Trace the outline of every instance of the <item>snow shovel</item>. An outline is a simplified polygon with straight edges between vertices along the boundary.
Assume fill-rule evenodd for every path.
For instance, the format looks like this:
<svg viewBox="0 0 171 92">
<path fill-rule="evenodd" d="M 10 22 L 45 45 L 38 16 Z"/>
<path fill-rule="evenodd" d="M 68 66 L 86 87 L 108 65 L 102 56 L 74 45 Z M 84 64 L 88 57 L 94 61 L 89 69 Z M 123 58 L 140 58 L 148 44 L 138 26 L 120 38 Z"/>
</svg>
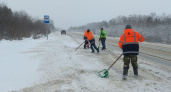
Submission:
<svg viewBox="0 0 171 92">
<path fill-rule="evenodd" d="M 109 72 L 108 73 L 109 70 L 116 62 L 123 54 L 123 52 L 115 61 L 108 69 L 103 69 L 103 70 L 98 72 L 98 76 L 102 78 L 106 78 L 108 76 Z"/>
<path fill-rule="evenodd" d="M 84 43 L 86 42 L 84 41 L 80 46 L 75 49 L 75 51 Z"/>
</svg>

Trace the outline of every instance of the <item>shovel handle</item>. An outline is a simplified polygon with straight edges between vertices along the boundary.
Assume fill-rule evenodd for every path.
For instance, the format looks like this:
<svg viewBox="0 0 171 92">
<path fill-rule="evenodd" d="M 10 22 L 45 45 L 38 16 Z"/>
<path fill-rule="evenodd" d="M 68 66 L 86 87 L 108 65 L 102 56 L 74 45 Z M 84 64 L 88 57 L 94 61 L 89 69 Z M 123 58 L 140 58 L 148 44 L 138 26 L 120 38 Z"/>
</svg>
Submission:
<svg viewBox="0 0 171 92">
<path fill-rule="evenodd" d="M 108 69 L 109 70 L 116 62 L 123 54 L 123 52 L 115 61 Z"/>
<path fill-rule="evenodd" d="M 75 49 L 75 51 L 85 42 L 85 40 L 80 46 Z"/>
</svg>

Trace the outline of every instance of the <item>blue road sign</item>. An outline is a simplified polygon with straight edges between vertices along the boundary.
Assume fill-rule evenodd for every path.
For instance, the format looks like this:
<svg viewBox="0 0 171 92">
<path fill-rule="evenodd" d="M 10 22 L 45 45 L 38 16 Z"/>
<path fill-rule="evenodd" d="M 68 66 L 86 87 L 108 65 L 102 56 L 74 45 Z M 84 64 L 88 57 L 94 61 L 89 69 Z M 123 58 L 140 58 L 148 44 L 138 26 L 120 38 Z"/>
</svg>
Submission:
<svg viewBox="0 0 171 92">
<path fill-rule="evenodd" d="M 49 23 L 50 22 L 49 17 L 49 15 L 44 15 L 44 23 Z"/>
</svg>

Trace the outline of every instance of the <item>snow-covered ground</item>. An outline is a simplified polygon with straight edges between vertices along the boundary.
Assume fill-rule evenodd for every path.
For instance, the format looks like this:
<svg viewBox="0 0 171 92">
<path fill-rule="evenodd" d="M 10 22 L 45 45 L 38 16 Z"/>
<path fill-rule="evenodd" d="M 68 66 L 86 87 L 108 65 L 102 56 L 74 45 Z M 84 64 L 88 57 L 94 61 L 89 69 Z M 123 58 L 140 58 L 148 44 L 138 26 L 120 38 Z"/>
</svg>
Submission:
<svg viewBox="0 0 171 92">
<path fill-rule="evenodd" d="M 101 78 L 97 76 L 97 72 L 110 66 L 120 54 L 120 52 L 109 49 L 105 51 L 101 51 L 99 54 L 95 53 L 92 54 L 90 49 L 83 49 L 83 45 L 76 52 L 75 49 L 84 41 L 81 39 L 75 39 L 67 35 L 62 35 L 56 31 L 56 33 L 49 35 L 49 40 L 46 40 L 46 38 L 38 39 L 39 40 L 26 39 L 22 41 L 0 41 L 0 52 L 1 50 L 0 57 L 1 55 L 0 62 L 0 92 L 6 92 L 10 91 L 15 92 L 171 92 L 171 66 L 165 66 L 149 61 L 144 58 L 139 58 L 138 62 L 139 64 L 139 78 L 133 78 L 132 66 L 129 70 L 128 80 L 124 81 L 122 79 L 122 71 L 123 63 L 122 58 L 118 60 L 116 64 L 112 67 L 107 78 Z"/>
</svg>

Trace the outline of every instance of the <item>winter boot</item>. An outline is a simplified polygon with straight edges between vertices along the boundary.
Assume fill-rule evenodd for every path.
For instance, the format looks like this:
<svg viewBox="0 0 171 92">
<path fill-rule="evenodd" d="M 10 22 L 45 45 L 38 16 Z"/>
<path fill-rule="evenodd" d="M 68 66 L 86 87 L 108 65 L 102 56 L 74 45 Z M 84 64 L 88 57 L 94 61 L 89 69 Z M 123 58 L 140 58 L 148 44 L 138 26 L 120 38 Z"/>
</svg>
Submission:
<svg viewBox="0 0 171 92">
<path fill-rule="evenodd" d="M 138 76 L 138 68 L 133 68 L 134 73 L 134 77 L 137 78 Z"/>
<path fill-rule="evenodd" d="M 123 75 L 122 79 L 125 80 L 127 79 L 127 75 Z"/>
<path fill-rule="evenodd" d="M 84 49 L 86 49 L 86 46 L 84 44 Z"/>
<path fill-rule="evenodd" d="M 99 53 L 99 49 L 97 49 L 97 53 Z"/>
<path fill-rule="evenodd" d="M 128 75 L 128 69 L 124 69 L 123 72 L 123 80 L 126 80 Z"/>
<path fill-rule="evenodd" d="M 94 51 L 90 52 L 93 53 L 94 53 Z"/>
</svg>

